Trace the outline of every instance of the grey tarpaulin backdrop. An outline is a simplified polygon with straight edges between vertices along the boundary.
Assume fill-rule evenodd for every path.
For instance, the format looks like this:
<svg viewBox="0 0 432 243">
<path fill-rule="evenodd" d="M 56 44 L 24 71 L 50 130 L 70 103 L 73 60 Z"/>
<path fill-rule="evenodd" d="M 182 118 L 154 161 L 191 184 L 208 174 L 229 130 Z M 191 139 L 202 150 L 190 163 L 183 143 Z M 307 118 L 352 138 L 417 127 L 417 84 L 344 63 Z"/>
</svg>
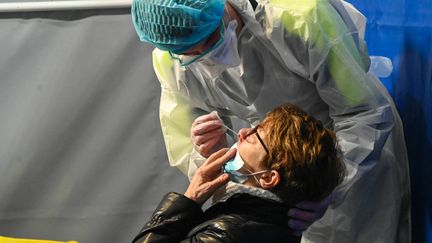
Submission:
<svg viewBox="0 0 432 243">
<path fill-rule="evenodd" d="M 170 190 L 182 192 L 188 180 L 180 172 L 168 166 L 158 119 L 158 110 L 160 87 L 152 70 L 151 57 L 152 47 L 139 42 L 132 26 L 128 9 L 98 10 L 0 14 L 0 235 L 6 236 L 61 240 L 77 240 L 81 243 L 129 242 L 147 220 L 164 193 Z"/>
</svg>

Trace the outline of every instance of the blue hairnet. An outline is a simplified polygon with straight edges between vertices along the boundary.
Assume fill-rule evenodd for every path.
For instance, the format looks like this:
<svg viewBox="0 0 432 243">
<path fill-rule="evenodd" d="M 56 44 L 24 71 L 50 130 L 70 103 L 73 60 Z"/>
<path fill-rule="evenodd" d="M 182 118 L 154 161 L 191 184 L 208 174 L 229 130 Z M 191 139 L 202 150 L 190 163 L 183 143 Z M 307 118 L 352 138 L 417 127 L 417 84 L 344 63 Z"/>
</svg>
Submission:
<svg viewBox="0 0 432 243">
<path fill-rule="evenodd" d="M 196 45 L 214 32 L 220 23 L 223 13 L 226 0 L 134 0 L 131 9 L 132 21 L 136 31 L 141 41 L 150 43 L 162 50 L 169 51 L 179 54 L 187 50 Z"/>
</svg>

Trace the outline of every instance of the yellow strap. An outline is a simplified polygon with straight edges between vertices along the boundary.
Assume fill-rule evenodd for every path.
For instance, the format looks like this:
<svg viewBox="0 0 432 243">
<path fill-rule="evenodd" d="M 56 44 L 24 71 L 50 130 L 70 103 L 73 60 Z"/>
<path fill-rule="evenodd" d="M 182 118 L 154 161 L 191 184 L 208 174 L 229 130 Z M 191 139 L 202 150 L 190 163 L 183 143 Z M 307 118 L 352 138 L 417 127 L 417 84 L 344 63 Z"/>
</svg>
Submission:
<svg viewBox="0 0 432 243">
<path fill-rule="evenodd" d="M 0 236 L 0 243 L 79 243 L 76 241 L 65 241 L 67 242 L 61 241 L 41 240 L 33 239 L 14 238 Z"/>
</svg>

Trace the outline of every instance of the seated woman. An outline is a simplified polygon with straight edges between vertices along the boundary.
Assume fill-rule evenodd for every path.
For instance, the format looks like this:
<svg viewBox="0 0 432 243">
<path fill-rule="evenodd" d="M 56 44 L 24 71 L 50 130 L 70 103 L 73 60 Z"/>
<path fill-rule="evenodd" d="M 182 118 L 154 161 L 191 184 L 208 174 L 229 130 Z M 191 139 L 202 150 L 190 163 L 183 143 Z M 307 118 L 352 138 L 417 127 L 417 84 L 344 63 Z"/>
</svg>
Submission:
<svg viewBox="0 0 432 243">
<path fill-rule="evenodd" d="M 252 129 L 248 128 L 239 130 L 237 146 L 231 150 L 223 149 L 215 153 L 197 170 L 184 194 L 168 193 L 158 206 L 151 219 L 136 237 L 133 242 L 299 242 L 300 238 L 292 234 L 286 224 L 288 220 L 287 210 L 302 201 L 319 201 L 326 197 L 342 181 L 345 171 L 337 146 L 335 133 L 324 127 L 320 121 L 316 120 L 290 103 L 276 108 L 267 114 L 262 123 Z M 213 194 L 214 204 L 204 212 L 201 208 L 202 204 Z"/>
</svg>

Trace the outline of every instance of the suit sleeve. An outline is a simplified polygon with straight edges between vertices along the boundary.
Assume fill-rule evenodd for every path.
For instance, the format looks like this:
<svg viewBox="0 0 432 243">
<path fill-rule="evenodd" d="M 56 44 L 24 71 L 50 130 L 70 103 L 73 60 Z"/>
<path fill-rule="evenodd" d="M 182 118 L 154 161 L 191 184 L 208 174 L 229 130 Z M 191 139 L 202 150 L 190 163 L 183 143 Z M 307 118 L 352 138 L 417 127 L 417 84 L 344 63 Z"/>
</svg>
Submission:
<svg viewBox="0 0 432 243">
<path fill-rule="evenodd" d="M 161 86 L 161 96 L 159 110 L 160 122 L 168 159 L 171 166 L 176 167 L 184 174 L 191 178 L 198 167 L 206 160 L 195 150 L 190 137 L 190 130 L 192 125 L 193 119 L 201 114 L 195 114 L 197 110 L 190 106 L 189 96 L 179 80 L 178 74 L 175 71 L 174 65 L 176 65 L 167 52 L 155 49 L 153 53 L 153 63 L 154 69 Z"/>
</svg>

